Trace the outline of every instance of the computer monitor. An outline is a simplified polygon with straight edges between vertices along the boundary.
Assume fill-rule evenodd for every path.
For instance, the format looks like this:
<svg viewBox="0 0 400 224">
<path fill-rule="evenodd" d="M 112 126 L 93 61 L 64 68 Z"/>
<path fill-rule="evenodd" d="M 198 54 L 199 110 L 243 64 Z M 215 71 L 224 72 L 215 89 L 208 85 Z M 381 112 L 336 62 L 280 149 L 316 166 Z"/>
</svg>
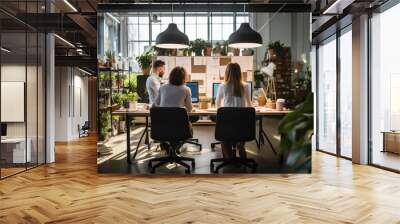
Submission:
<svg viewBox="0 0 400 224">
<path fill-rule="evenodd" d="M 246 81 L 249 86 L 249 92 L 250 90 L 249 94 L 251 101 L 253 98 L 253 82 L 251 81 Z"/>
<path fill-rule="evenodd" d="M 5 123 L 1 123 L 1 135 L 2 137 L 6 137 L 7 135 L 7 124 Z"/>
<path fill-rule="evenodd" d="M 218 93 L 219 87 L 221 83 L 213 83 L 212 90 L 212 100 L 214 104 Z"/>
<path fill-rule="evenodd" d="M 198 82 L 187 82 L 186 85 L 190 88 L 192 96 L 192 103 L 198 103 L 199 101 L 199 86 Z"/>
</svg>

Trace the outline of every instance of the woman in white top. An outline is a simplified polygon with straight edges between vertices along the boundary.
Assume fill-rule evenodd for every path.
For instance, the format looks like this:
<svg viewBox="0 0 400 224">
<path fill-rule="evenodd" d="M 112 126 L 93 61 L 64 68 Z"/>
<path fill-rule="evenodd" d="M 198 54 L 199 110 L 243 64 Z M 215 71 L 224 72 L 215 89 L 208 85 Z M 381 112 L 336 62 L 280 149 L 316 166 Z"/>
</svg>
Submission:
<svg viewBox="0 0 400 224">
<path fill-rule="evenodd" d="M 216 99 L 216 104 L 217 108 L 224 106 L 225 107 L 252 107 L 249 91 L 249 86 L 242 81 L 242 74 L 240 66 L 236 63 L 230 63 L 227 67 L 225 73 L 225 82 L 220 85 Z M 222 142 L 222 150 L 224 158 L 227 158 L 231 157 L 233 144 Z M 244 142 L 237 143 L 237 149 L 239 150 L 239 154 L 241 158 L 247 158 L 246 152 L 244 146 Z"/>
<path fill-rule="evenodd" d="M 187 74 L 183 67 L 175 67 L 171 72 L 169 76 L 169 83 L 161 86 L 159 90 L 159 93 L 155 99 L 154 106 L 165 107 L 181 107 L 185 108 L 189 113 L 192 109 L 191 93 L 190 88 L 185 85 L 185 82 Z"/>
</svg>

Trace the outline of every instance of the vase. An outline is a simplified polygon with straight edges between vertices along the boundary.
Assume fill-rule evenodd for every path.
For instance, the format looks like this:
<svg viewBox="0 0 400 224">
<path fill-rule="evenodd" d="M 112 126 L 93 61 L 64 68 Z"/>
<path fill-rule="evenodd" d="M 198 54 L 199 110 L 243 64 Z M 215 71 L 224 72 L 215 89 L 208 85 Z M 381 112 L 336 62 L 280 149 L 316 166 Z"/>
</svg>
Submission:
<svg viewBox="0 0 400 224">
<path fill-rule="evenodd" d="M 204 49 L 204 56 L 211 56 L 212 54 L 212 48 L 210 47 L 208 47 Z"/>
</svg>

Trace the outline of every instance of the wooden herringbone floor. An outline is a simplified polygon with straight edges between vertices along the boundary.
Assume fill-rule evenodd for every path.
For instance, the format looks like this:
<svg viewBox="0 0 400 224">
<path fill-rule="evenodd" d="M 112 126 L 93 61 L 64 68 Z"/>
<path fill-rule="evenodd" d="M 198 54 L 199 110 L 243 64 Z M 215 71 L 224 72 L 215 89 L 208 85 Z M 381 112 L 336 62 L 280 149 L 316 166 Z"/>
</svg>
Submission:
<svg viewBox="0 0 400 224">
<path fill-rule="evenodd" d="M 57 145 L 57 163 L 40 167 L 10 178 L 0 181 L 0 223 L 153 223 L 362 223 L 400 223 L 400 175 L 371 167 L 354 165 L 347 161 L 317 152 L 313 155 L 313 175 L 249 175 L 222 177 L 167 177 L 157 178 L 120 175 L 99 175 L 96 171 L 96 146 L 94 138 L 87 138 L 81 141 Z"/>
</svg>

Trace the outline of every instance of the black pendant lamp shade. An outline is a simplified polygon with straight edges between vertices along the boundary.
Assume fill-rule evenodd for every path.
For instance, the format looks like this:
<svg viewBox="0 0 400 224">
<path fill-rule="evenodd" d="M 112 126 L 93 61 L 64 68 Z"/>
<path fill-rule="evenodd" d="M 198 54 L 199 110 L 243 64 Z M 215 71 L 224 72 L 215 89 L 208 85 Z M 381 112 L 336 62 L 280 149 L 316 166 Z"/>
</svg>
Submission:
<svg viewBox="0 0 400 224">
<path fill-rule="evenodd" d="M 262 39 L 261 35 L 250 27 L 249 23 L 242 23 L 237 31 L 233 32 L 229 37 L 228 41 L 229 45 L 229 47 L 234 48 L 253 48 L 262 46 Z"/>
<path fill-rule="evenodd" d="M 156 47 L 161 48 L 173 49 L 177 49 L 188 48 L 189 46 L 189 39 L 187 35 L 180 31 L 175 23 L 170 23 L 167 29 L 159 34 L 156 38 Z"/>
</svg>

